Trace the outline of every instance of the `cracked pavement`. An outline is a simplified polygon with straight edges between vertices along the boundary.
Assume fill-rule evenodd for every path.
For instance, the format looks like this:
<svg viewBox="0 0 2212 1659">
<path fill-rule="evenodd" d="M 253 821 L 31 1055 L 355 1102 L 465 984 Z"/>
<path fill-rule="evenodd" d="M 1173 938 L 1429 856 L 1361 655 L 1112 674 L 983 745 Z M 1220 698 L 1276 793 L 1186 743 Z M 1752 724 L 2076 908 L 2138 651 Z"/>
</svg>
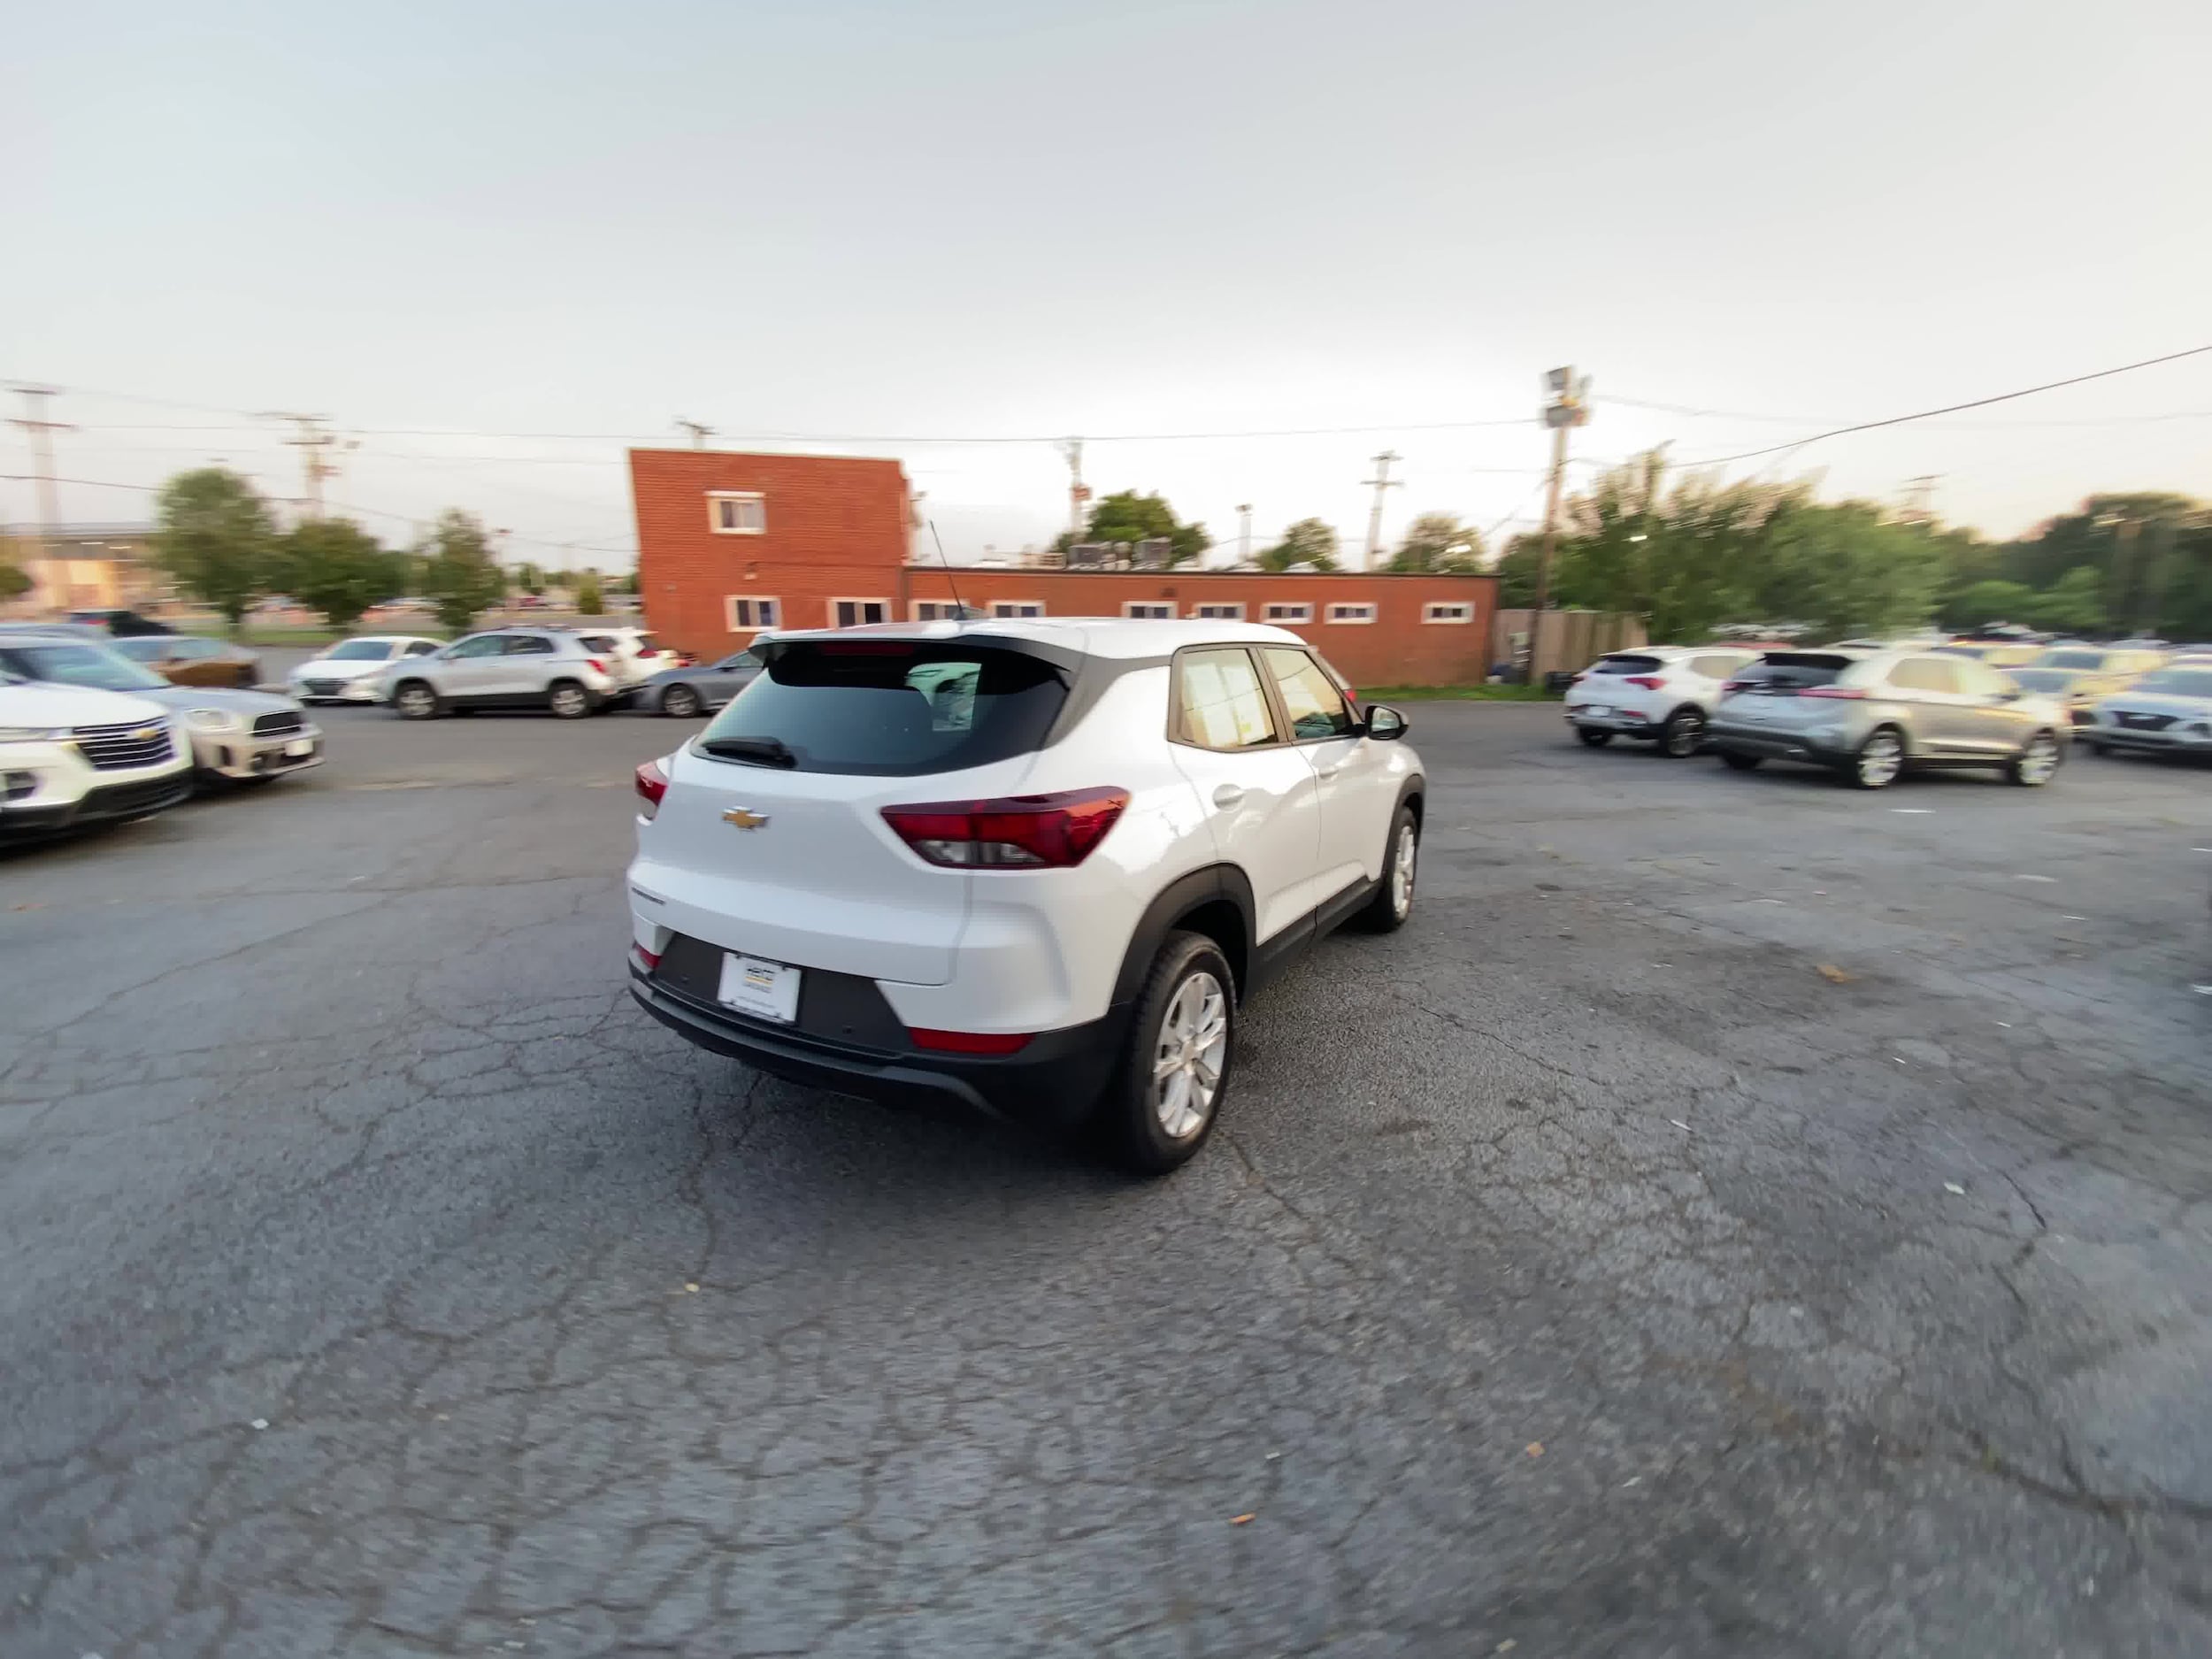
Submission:
<svg viewBox="0 0 2212 1659">
<path fill-rule="evenodd" d="M 1136 1185 L 1014 1131 L 811 1094 L 692 1049 L 632 1009 L 623 986 L 629 768 L 676 740 L 665 722 L 483 718 L 420 726 L 334 710 L 326 767 L 88 841 L 0 856 L 0 1648 L 12 1659 L 351 1655 L 2198 1655 L 2212 1650 L 2212 1002 L 2211 773 L 2083 757 L 2038 794 L 1968 776 L 1857 795 L 1820 777 L 1571 747 L 1548 707 L 1414 704 L 1432 790 L 1416 921 L 1395 937 L 1331 940 L 1249 1010 L 1223 1133 L 1178 1177 Z"/>
</svg>

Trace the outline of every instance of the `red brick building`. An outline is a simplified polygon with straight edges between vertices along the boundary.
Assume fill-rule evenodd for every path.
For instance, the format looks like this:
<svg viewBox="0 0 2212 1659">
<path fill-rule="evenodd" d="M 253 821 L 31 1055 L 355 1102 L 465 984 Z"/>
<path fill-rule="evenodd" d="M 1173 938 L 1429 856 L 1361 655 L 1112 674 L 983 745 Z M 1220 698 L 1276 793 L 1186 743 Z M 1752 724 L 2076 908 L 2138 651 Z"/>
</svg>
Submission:
<svg viewBox="0 0 2212 1659">
<path fill-rule="evenodd" d="M 707 655 L 734 649 L 762 628 L 817 627 L 929 618 L 958 601 L 998 615 L 1229 617 L 1283 626 L 1310 640 L 1357 686 L 1471 683 L 1487 672 L 1496 580 L 1471 575 L 1285 574 L 1192 570 L 1106 572 L 964 567 L 910 563 L 911 506 L 904 474 L 896 461 L 683 450 L 632 450 L 630 457 L 639 537 L 640 593 L 649 626 L 668 644 Z"/>
</svg>

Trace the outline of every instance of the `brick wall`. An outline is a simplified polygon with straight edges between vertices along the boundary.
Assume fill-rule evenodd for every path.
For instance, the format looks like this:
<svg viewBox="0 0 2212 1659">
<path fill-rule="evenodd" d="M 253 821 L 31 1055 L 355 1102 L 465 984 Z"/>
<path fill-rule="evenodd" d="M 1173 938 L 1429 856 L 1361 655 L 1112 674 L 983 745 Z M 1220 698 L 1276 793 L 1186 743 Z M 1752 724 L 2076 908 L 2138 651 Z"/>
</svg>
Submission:
<svg viewBox="0 0 2212 1659">
<path fill-rule="evenodd" d="M 776 599 L 782 628 L 833 626 L 836 599 L 881 600 L 888 620 L 911 620 L 918 601 L 950 602 L 954 589 L 938 565 L 909 565 L 910 507 L 905 478 L 897 461 L 684 450 L 632 450 L 630 457 L 640 550 L 640 593 L 647 623 L 665 644 L 713 657 L 747 642 L 752 631 L 731 626 L 728 602 L 733 596 Z M 1048 616 L 1120 616 L 1130 601 L 1170 604 L 1178 617 L 1194 616 L 1199 604 L 1243 604 L 1245 619 L 1262 622 L 1273 602 L 1310 605 L 1311 621 L 1282 623 L 1316 645 L 1356 686 L 1478 683 L 1489 670 L 1496 583 L 1493 577 L 1366 574 L 1274 575 L 1218 572 L 1087 572 L 965 568 L 954 572 L 961 601 L 988 610 L 995 601 L 1041 603 Z M 713 491 L 755 492 L 762 495 L 765 526 L 759 534 L 716 534 L 709 500 Z M 1330 622 L 1328 606 L 1352 603 L 1375 606 L 1372 623 Z M 1430 603 L 1468 605 L 1465 622 L 1425 621 Z"/>
<path fill-rule="evenodd" d="M 879 598 L 897 611 L 900 573 L 909 550 L 910 501 L 902 468 L 894 460 L 684 450 L 632 450 L 630 460 L 639 543 L 640 595 L 649 626 L 668 644 L 697 652 L 719 654 L 744 642 L 750 632 L 731 630 L 726 603 L 730 596 L 772 597 L 780 603 L 783 627 L 817 627 L 829 625 L 828 603 L 838 598 Z M 764 497 L 764 530 L 759 534 L 716 534 L 709 518 L 710 491 L 756 492 Z"/>
<path fill-rule="evenodd" d="M 1243 603 L 1245 621 L 1264 621 L 1267 604 L 1282 603 L 1310 605 L 1312 621 L 1280 623 L 1313 644 L 1356 686 L 1479 684 L 1487 673 L 1496 583 L 1494 577 L 1370 574 L 1290 575 L 1192 572 L 1114 572 L 960 569 L 954 572 L 962 602 L 987 611 L 997 601 L 1042 603 L 1048 616 L 1119 616 L 1131 601 L 1171 603 L 1179 618 L 1193 616 L 1200 604 Z M 907 603 L 951 598 L 945 572 L 935 565 L 916 565 L 907 572 Z M 1362 603 L 1376 607 L 1373 623 L 1330 623 L 1328 605 Z M 1464 623 L 1425 622 L 1425 607 L 1433 603 L 1471 607 Z"/>
</svg>

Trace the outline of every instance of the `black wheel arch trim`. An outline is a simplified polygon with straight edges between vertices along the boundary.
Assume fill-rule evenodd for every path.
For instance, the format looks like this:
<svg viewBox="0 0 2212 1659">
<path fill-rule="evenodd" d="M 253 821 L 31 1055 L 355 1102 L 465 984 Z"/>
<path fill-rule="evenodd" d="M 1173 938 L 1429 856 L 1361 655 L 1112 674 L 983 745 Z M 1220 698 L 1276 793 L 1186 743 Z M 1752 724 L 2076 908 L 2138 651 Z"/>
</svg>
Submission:
<svg viewBox="0 0 2212 1659">
<path fill-rule="evenodd" d="M 1226 901 L 1238 912 L 1243 930 L 1239 949 L 1227 951 L 1233 970 L 1249 962 L 1255 941 L 1257 909 L 1248 877 L 1234 865 L 1220 862 L 1189 872 L 1170 883 L 1148 905 L 1136 924 L 1117 978 L 1111 1000 L 1116 1005 L 1129 1002 L 1140 994 L 1148 971 L 1169 932 L 1201 908 Z M 1240 982 L 1237 988 L 1240 1001 L 1246 987 Z M 1240 981 L 1248 976 L 1240 970 Z"/>
</svg>

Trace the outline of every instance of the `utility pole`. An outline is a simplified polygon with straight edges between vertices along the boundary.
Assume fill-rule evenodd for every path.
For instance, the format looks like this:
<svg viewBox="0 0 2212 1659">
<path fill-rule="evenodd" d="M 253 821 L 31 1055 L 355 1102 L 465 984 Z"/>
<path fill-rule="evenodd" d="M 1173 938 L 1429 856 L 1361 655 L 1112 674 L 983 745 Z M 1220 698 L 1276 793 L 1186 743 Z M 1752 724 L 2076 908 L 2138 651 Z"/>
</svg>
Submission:
<svg viewBox="0 0 2212 1659">
<path fill-rule="evenodd" d="M 1237 510 L 1240 517 L 1239 564 L 1248 565 L 1251 557 L 1251 518 L 1253 504 L 1249 503 L 1238 504 Z"/>
<path fill-rule="evenodd" d="M 1918 526 L 1928 524 L 1933 520 L 1932 503 L 1933 492 L 1942 475 L 1924 473 L 1907 480 L 1900 517 L 1901 522 Z"/>
<path fill-rule="evenodd" d="M 1092 492 L 1083 480 L 1081 469 L 1082 442 L 1079 437 L 1062 441 L 1059 447 L 1071 472 L 1070 503 L 1070 532 L 1079 539 L 1085 528 L 1085 504 L 1090 498 Z"/>
<path fill-rule="evenodd" d="M 703 450 L 706 447 L 706 440 L 715 433 L 716 429 L 710 426 L 690 419 L 677 418 L 672 424 L 688 431 L 692 434 L 692 448 L 695 450 Z"/>
<path fill-rule="evenodd" d="M 303 449 L 304 495 L 296 504 L 303 520 L 320 520 L 324 515 L 323 480 L 338 473 L 340 468 L 326 457 L 326 451 L 339 442 L 326 430 L 327 417 L 285 411 L 264 411 L 261 418 L 292 422 L 298 427 L 298 435 L 283 441 L 288 444 Z"/>
<path fill-rule="evenodd" d="M 1388 475 L 1390 466 L 1402 458 L 1394 451 L 1386 451 L 1371 458 L 1377 467 L 1376 477 L 1362 481 L 1375 489 L 1376 493 L 1371 513 L 1362 569 L 1372 570 L 1379 549 L 1386 491 L 1390 488 L 1402 486 L 1402 480 L 1392 480 Z"/>
<path fill-rule="evenodd" d="M 11 388 L 23 398 L 26 413 L 8 423 L 25 429 L 29 434 L 36 480 L 40 525 L 39 549 L 48 573 L 49 600 L 58 597 L 65 607 L 71 600 L 66 583 L 62 583 L 58 596 L 54 580 L 55 564 L 60 556 L 54 539 L 60 520 L 50 434 L 55 432 L 76 430 L 73 426 L 49 419 L 47 401 L 58 395 L 58 388 L 14 382 Z"/>
<path fill-rule="evenodd" d="M 1548 399 L 1541 415 L 1545 425 L 1553 431 L 1553 446 L 1536 594 L 1529 633 L 1529 659 L 1525 683 L 1537 682 L 1541 620 L 1548 603 L 1551 571 L 1555 550 L 1558 518 L 1570 429 L 1587 423 L 1589 378 L 1578 378 L 1571 365 L 1548 371 L 1545 380 Z"/>
</svg>

